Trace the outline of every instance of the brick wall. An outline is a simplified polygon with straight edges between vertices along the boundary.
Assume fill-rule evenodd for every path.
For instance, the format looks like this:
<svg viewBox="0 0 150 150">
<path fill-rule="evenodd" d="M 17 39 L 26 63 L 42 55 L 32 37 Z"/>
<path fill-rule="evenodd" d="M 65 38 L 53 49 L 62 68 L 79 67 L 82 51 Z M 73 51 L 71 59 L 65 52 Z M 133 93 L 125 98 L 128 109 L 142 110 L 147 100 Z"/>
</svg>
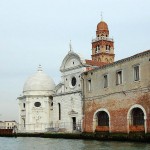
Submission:
<svg viewBox="0 0 150 150">
<path fill-rule="evenodd" d="M 12 135 L 13 133 L 13 129 L 0 129 L 0 135 Z"/>
<path fill-rule="evenodd" d="M 93 122 L 94 114 L 97 110 L 101 108 L 105 108 L 110 114 L 110 132 L 122 132 L 126 133 L 128 132 L 128 128 L 129 126 L 131 132 L 131 126 L 128 125 L 129 120 L 127 120 L 127 115 L 130 108 L 136 104 L 138 104 L 142 106 L 146 111 L 147 117 L 147 131 L 150 132 L 150 114 L 149 110 L 150 106 L 150 94 L 148 93 L 144 94 L 140 93 L 137 95 L 137 93 L 129 93 L 125 96 L 121 96 L 123 95 L 121 93 L 120 96 L 118 94 L 114 96 L 110 96 L 102 99 L 97 99 L 93 100 L 85 101 L 85 106 L 84 117 L 83 130 L 86 132 L 94 132 L 92 131 L 96 129 L 94 128 L 93 130 Z M 138 131 L 143 130 L 138 128 L 132 127 L 132 131 Z"/>
</svg>

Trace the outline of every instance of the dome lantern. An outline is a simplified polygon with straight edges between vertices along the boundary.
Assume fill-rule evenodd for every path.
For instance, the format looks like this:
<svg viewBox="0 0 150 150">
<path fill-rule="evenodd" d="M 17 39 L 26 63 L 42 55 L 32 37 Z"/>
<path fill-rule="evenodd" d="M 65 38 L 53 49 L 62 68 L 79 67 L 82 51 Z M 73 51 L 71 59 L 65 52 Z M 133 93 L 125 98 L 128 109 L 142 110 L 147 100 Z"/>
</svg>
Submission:
<svg viewBox="0 0 150 150">
<path fill-rule="evenodd" d="M 97 37 L 104 36 L 108 37 L 109 36 L 109 32 L 107 23 L 103 21 L 100 21 L 97 25 L 97 29 L 96 33 Z"/>
<path fill-rule="evenodd" d="M 42 71 L 42 67 L 43 66 L 39 65 L 37 71 Z"/>
</svg>

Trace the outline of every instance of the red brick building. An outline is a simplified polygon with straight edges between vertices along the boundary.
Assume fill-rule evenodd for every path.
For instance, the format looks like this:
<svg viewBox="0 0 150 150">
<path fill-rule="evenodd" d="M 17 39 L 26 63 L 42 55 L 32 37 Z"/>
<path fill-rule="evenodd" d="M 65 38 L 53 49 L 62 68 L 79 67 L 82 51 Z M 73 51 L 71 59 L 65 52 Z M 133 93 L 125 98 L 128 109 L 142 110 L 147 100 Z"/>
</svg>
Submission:
<svg viewBox="0 0 150 150">
<path fill-rule="evenodd" d="M 135 132 L 150 132 L 150 50 L 148 50 L 130 57 L 114 62 L 114 49 L 113 40 L 109 38 L 109 32 L 107 24 L 102 21 L 97 25 L 96 38 L 92 42 L 92 60 L 101 62 L 102 63 L 107 63 L 95 69 L 92 69 L 82 74 L 83 82 L 82 81 L 83 93 L 83 132 L 120 132 L 124 133 Z"/>
</svg>

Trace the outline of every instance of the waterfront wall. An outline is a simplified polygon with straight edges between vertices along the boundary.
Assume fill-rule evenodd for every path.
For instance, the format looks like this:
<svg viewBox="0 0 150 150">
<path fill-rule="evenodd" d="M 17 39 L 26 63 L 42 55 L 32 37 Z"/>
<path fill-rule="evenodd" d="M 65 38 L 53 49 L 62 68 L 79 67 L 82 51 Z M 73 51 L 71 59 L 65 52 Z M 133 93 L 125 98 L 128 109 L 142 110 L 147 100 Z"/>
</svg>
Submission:
<svg viewBox="0 0 150 150">
<path fill-rule="evenodd" d="M 132 133 L 128 134 L 124 133 L 112 133 L 104 132 L 106 133 L 102 132 L 104 133 L 100 132 L 102 133 L 19 133 L 13 136 L 18 137 L 34 137 L 51 138 L 55 138 L 72 139 L 79 139 L 92 140 L 109 141 L 125 141 L 148 142 L 149 144 L 150 140 L 150 134 L 136 133 Z"/>
</svg>

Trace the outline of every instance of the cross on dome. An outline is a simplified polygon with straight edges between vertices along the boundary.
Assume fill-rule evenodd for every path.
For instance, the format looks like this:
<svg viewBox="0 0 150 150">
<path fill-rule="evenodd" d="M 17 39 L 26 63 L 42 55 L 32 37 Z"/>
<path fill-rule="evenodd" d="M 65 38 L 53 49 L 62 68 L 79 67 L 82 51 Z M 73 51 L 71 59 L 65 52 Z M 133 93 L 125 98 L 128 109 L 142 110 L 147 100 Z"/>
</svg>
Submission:
<svg viewBox="0 0 150 150">
<path fill-rule="evenodd" d="M 39 64 L 37 72 L 38 71 L 43 71 L 42 68 L 41 64 L 40 66 Z"/>
<path fill-rule="evenodd" d="M 103 21 L 103 12 L 101 10 L 101 21 Z"/>
<path fill-rule="evenodd" d="M 69 48 L 69 52 L 72 52 L 73 50 L 71 42 L 71 41 L 70 39 Z"/>
</svg>

